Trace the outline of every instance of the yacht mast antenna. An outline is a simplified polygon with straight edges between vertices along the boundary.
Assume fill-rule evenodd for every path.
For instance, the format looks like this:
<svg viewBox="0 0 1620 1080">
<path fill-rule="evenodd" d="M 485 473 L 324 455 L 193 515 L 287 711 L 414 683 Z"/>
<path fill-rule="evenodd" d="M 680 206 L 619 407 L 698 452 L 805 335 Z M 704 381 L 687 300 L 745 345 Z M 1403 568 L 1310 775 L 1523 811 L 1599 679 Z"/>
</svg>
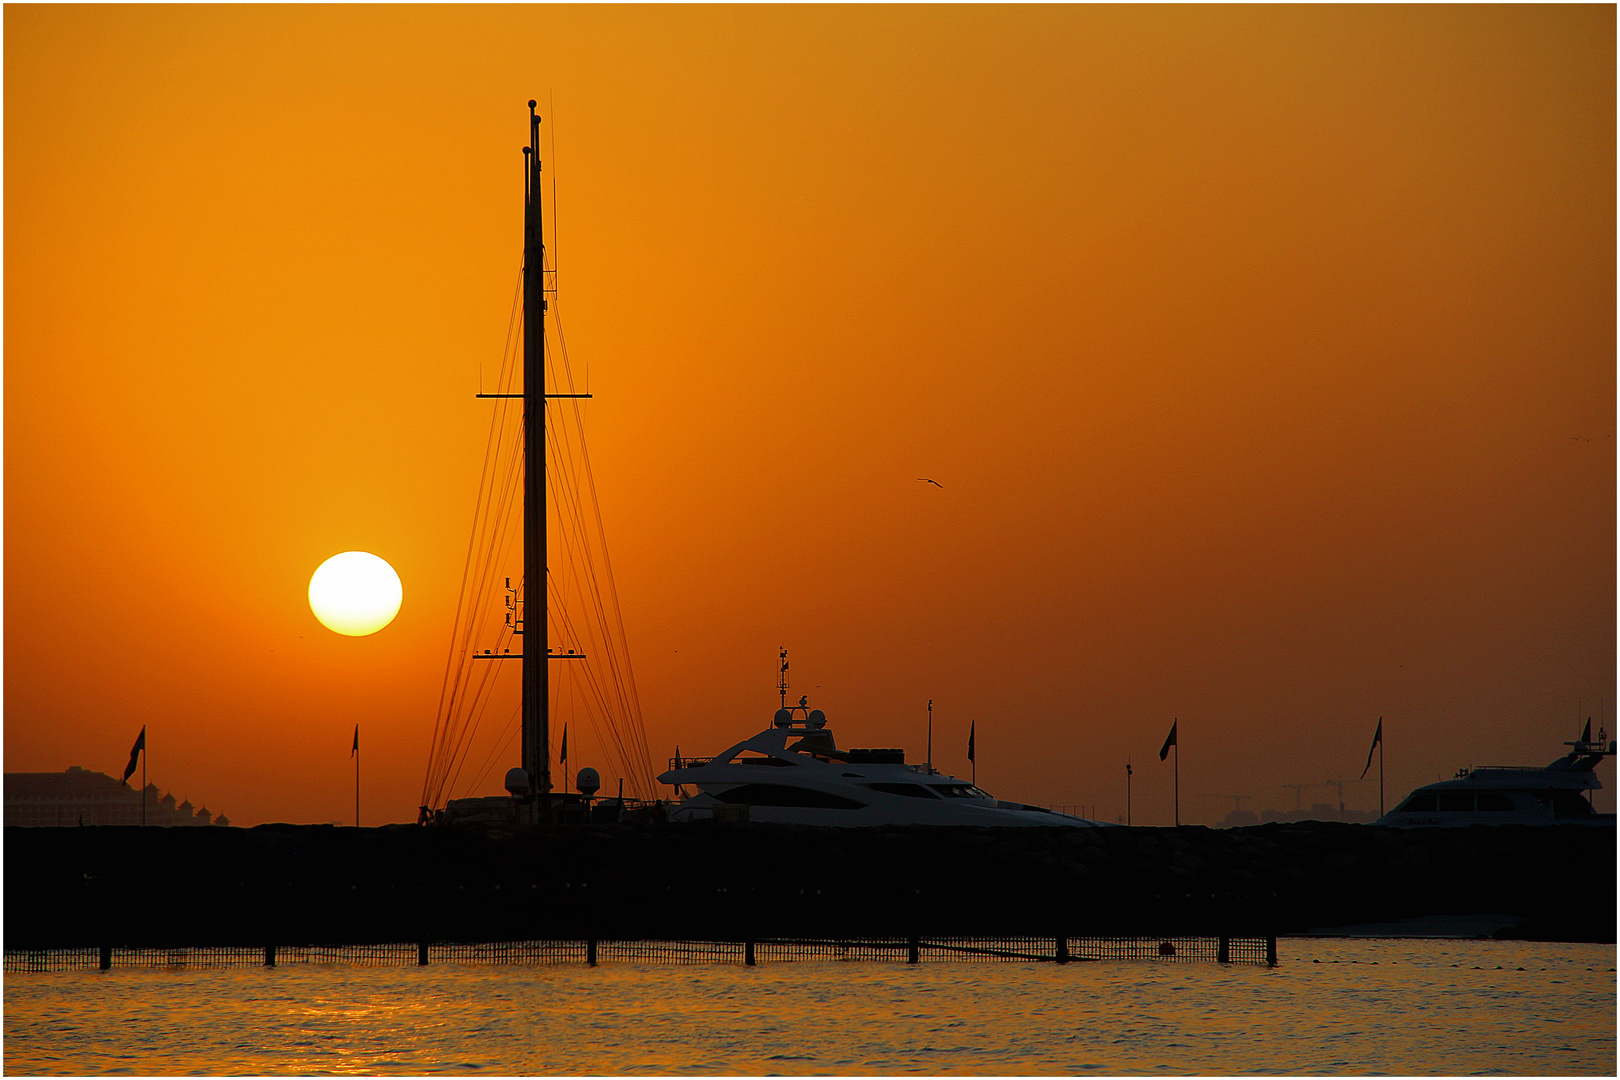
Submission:
<svg viewBox="0 0 1620 1080">
<path fill-rule="evenodd" d="M 932 767 L 931 758 L 931 736 L 932 726 L 933 700 L 929 698 L 927 711 L 928 715 L 927 733 L 926 772 L 931 775 L 935 772 Z"/>
<path fill-rule="evenodd" d="M 785 646 L 780 648 L 779 656 L 780 665 L 777 685 L 781 700 L 781 708 L 786 708 L 786 698 L 789 685 L 789 670 L 788 653 Z"/>
<path fill-rule="evenodd" d="M 535 111 L 536 101 L 530 100 L 529 144 L 526 148 L 524 278 L 524 618 L 525 642 L 522 664 L 522 767 L 529 779 L 528 797 L 537 807 L 540 821 L 549 817 L 550 770 L 549 749 L 549 627 L 547 619 L 545 429 L 545 323 L 543 218 L 541 205 L 540 118 Z"/>
</svg>

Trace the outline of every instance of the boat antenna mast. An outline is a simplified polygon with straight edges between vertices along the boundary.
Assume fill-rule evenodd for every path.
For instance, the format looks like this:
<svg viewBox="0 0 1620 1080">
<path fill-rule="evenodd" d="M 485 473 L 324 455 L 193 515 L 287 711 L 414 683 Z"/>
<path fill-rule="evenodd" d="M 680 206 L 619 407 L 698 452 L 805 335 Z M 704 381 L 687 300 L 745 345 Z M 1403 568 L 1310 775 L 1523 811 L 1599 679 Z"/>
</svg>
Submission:
<svg viewBox="0 0 1620 1080">
<path fill-rule="evenodd" d="M 788 653 L 785 647 L 779 647 L 779 664 L 777 684 L 781 704 L 774 721 L 777 727 L 791 727 L 793 713 L 800 713 L 808 723 L 813 716 L 820 716 L 819 710 L 810 710 L 807 695 L 801 695 L 796 705 L 789 707 L 786 703 L 789 685 L 789 668 Z"/>
<path fill-rule="evenodd" d="M 925 770 L 927 774 L 932 775 L 934 771 L 931 760 L 931 745 L 933 710 L 933 700 L 929 698 L 927 709 L 928 720 L 927 723 L 927 745 Z"/>
</svg>

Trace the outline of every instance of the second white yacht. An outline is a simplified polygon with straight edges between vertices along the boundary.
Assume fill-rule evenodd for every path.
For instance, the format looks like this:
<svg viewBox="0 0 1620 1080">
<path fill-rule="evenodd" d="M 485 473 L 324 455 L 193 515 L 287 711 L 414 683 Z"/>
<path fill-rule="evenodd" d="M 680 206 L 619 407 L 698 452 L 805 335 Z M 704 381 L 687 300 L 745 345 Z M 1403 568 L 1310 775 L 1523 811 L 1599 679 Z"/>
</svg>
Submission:
<svg viewBox="0 0 1620 1080">
<path fill-rule="evenodd" d="M 1616 756 L 1616 742 L 1606 741 L 1602 731 L 1594 742 L 1589 719 L 1579 740 L 1565 743 L 1572 751 L 1543 767 L 1477 767 L 1460 771 L 1455 778 L 1419 787 L 1375 824 L 1405 827 L 1449 827 L 1473 825 L 1541 825 L 1574 824 L 1614 827 L 1616 814 L 1596 812 L 1591 801 L 1592 793 L 1603 788 L 1595 770 L 1604 758 Z"/>
</svg>

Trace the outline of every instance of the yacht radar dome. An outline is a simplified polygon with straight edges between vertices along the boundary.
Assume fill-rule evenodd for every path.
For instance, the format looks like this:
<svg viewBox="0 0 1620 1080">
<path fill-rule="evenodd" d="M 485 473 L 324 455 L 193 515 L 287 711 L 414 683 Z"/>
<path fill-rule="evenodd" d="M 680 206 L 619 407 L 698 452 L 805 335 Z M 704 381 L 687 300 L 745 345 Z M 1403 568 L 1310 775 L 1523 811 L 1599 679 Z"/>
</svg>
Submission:
<svg viewBox="0 0 1620 1080">
<path fill-rule="evenodd" d="M 588 796 L 594 795 L 600 786 L 599 774 L 594 768 L 586 767 L 580 770 L 576 779 L 576 787 L 581 794 Z"/>
<path fill-rule="evenodd" d="M 791 726 L 793 718 L 790 710 L 786 708 L 780 708 L 774 713 L 773 723 L 775 727 L 786 728 Z"/>
<path fill-rule="evenodd" d="M 508 793 L 515 797 L 520 797 L 529 790 L 529 778 L 525 770 L 519 767 L 515 767 L 507 771 L 504 781 L 504 786 Z"/>
<path fill-rule="evenodd" d="M 822 710 L 817 709 L 809 712 L 807 719 L 807 723 L 809 727 L 819 729 L 824 728 L 827 722 L 825 714 Z"/>
</svg>

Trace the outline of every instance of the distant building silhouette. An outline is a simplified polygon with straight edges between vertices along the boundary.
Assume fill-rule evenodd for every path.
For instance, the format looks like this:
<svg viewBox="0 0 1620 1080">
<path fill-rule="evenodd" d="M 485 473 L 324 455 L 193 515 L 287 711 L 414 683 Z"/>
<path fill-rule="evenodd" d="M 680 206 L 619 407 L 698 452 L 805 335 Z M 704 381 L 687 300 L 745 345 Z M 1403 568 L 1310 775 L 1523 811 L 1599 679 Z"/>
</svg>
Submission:
<svg viewBox="0 0 1620 1080">
<path fill-rule="evenodd" d="M 61 773 L 4 773 L 4 825 L 11 826 L 142 825 L 142 792 L 105 774 L 73 766 Z M 211 820 L 205 807 L 194 812 L 189 800 L 177 806 L 173 795 L 162 792 L 154 783 L 145 788 L 146 824 L 160 826 L 201 825 L 230 825 L 223 813 Z"/>
<path fill-rule="evenodd" d="M 1261 822 L 1336 821 L 1358 823 L 1369 823 L 1376 819 L 1377 815 L 1373 813 L 1350 809 L 1341 810 L 1328 803 L 1314 803 L 1309 810 L 1286 810 L 1266 809 L 1260 813 Z"/>
</svg>

